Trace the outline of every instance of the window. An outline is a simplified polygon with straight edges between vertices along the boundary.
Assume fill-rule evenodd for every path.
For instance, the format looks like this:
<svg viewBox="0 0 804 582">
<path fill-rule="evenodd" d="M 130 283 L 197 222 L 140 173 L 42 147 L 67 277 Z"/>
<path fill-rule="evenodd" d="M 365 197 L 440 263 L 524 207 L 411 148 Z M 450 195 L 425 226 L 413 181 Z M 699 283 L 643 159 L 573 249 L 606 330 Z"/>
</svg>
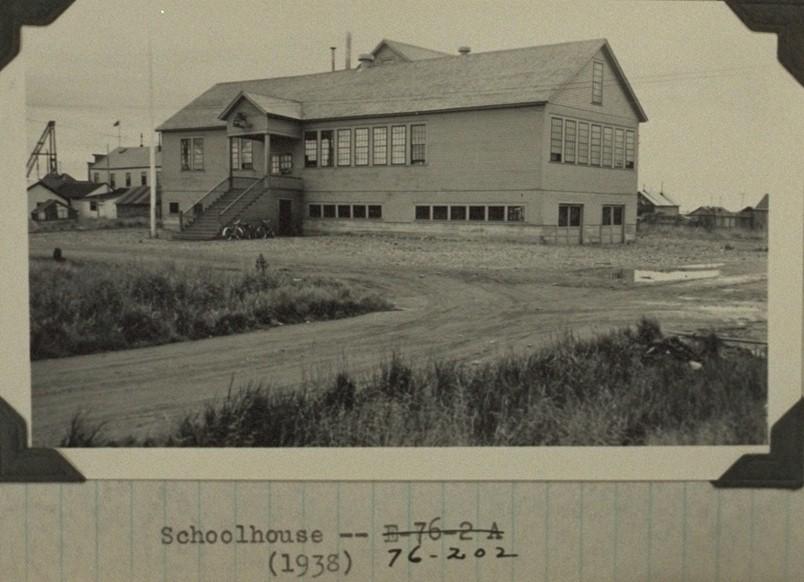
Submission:
<svg viewBox="0 0 804 582">
<path fill-rule="evenodd" d="M 603 144 L 602 165 L 605 167 L 612 167 L 612 150 L 613 132 L 611 127 L 603 127 Z"/>
<path fill-rule="evenodd" d="M 143 185 L 141 186 L 147 185 L 147 173 L 146 171 L 142 171 L 140 177 L 140 185 Z"/>
<path fill-rule="evenodd" d="M 98 183 L 100 183 L 100 174 L 97 172 L 96 171 L 93 175 L 93 182 Z"/>
<path fill-rule="evenodd" d="M 310 218 L 322 218 L 322 208 L 320 204 L 310 204 L 308 207 L 308 213 Z"/>
<path fill-rule="evenodd" d="M 602 104 L 603 100 L 603 62 L 595 61 L 593 65 L 592 104 Z"/>
<path fill-rule="evenodd" d="M 425 125 L 411 125 L 410 131 L 411 131 L 411 149 L 410 164 L 424 164 L 426 161 L 426 132 Z"/>
<path fill-rule="evenodd" d="M 585 165 L 589 163 L 589 124 L 585 122 L 579 122 L 578 126 L 577 163 Z"/>
<path fill-rule="evenodd" d="M 581 224 L 581 215 L 582 205 L 559 205 L 558 227 L 579 227 Z"/>
<path fill-rule="evenodd" d="M 614 167 L 619 168 L 624 168 L 624 130 L 621 128 L 615 128 L 614 153 Z"/>
<path fill-rule="evenodd" d="M 316 167 L 318 164 L 318 148 L 317 131 L 306 131 L 304 135 L 305 165 L 305 167 Z"/>
<path fill-rule="evenodd" d="M 591 165 L 596 166 L 601 166 L 601 126 L 597 125 L 591 125 L 591 137 L 590 160 Z"/>
<path fill-rule="evenodd" d="M 406 126 L 391 126 L 391 164 L 396 165 L 404 165 L 406 161 Z"/>
<path fill-rule="evenodd" d="M 193 170 L 200 171 L 204 169 L 204 142 L 203 138 L 182 138 L 180 142 L 181 166 L 181 170 L 185 171 L 189 171 Z"/>
<path fill-rule="evenodd" d="M 253 141 L 246 138 L 233 138 L 231 142 L 232 164 L 232 168 L 237 170 L 246 169 L 253 169 Z"/>
<path fill-rule="evenodd" d="M 450 220 L 466 220 L 467 217 L 466 208 L 465 206 L 450 206 Z"/>
<path fill-rule="evenodd" d="M 116 187 L 116 178 L 115 173 L 111 173 L 110 176 L 110 185 L 112 189 L 115 189 Z"/>
<path fill-rule="evenodd" d="M 562 161 L 562 146 L 563 138 L 562 134 L 563 128 L 563 120 L 560 118 L 552 118 L 551 131 L 551 149 L 550 160 L 559 162 Z"/>
<path fill-rule="evenodd" d="M 507 220 L 510 222 L 524 222 L 524 207 L 520 206 L 507 206 Z"/>
<path fill-rule="evenodd" d="M 170 202 L 169 205 L 169 213 L 172 214 L 178 214 L 179 212 L 179 203 L 175 202 Z"/>
<path fill-rule="evenodd" d="M 377 219 L 382 218 L 382 206 L 378 205 L 368 205 L 368 217 L 370 218 Z"/>
<path fill-rule="evenodd" d="M 387 158 L 387 150 L 388 146 L 387 141 L 387 127 L 373 127 L 373 159 L 372 161 L 373 165 L 386 165 L 388 161 Z"/>
<path fill-rule="evenodd" d="M 323 218 L 335 218 L 336 214 L 336 208 L 334 204 L 327 204 L 323 206 Z"/>
<path fill-rule="evenodd" d="M 338 140 L 337 147 L 338 156 L 337 161 L 338 166 L 351 166 L 351 129 L 339 129 L 337 133 Z"/>
<path fill-rule="evenodd" d="M 353 218 L 359 219 L 363 219 L 367 217 L 366 205 L 352 205 L 352 214 Z"/>
<path fill-rule="evenodd" d="M 572 120 L 565 120 L 565 132 L 564 155 L 564 162 L 569 163 L 575 163 L 577 138 L 576 133 L 576 121 Z"/>
<path fill-rule="evenodd" d="M 351 205 L 337 205 L 337 212 L 338 218 L 351 218 Z"/>
<path fill-rule="evenodd" d="M 132 177 L 130 172 L 126 172 L 125 175 L 125 181 L 126 187 L 131 187 L 132 183 Z"/>
<path fill-rule="evenodd" d="M 632 130 L 626 130 L 625 137 L 626 135 L 625 154 L 625 167 L 632 169 L 635 167 L 635 132 Z"/>
<path fill-rule="evenodd" d="M 98 207 L 97 202 L 95 201 L 90 201 L 89 205 L 90 211 L 97 211 Z"/>
<path fill-rule="evenodd" d="M 433 206 L 432 213 L 432 220 L 448 220 L 448 206 Z"/>
<path fill-rule="evenodd" d="M 332 167 L 334 163 L 334 142 L 333 144 L 334 134 L 333 130 L 322 130 L 320 133 L 320 167 Z"/>
<path fill-rule="evenodd" d="M 617 225 L 622 225 L 623 223 L 624 206 L 602 206 L 602 225 L 606 226 Z"/>
<path fill-rule="evenodd" d="M 485 206 L 469 206 L 469 220 L 478 221 L 485 221 Z"/>
<path fill-rule="evenodd" d="M 272 154 L 271 159 L 271 174 L 277 175 L 278 174 L 284 175 L 292 173 L 292 154 L 288 153 L 281 154 Z"/>
<path fill-rule="evenodd" d="M 355 166 L 367 166 L 369 162 L 369 132 L 368 128 L 356 128 L 354 131 L 355 146 L 354 144 L 354 162 Z"/>
<path fill-rule="evenodd" d="M 415 208 L 415 216 L 416 220 L 430 220 L 430 213 L 431 209 L 430 206 L 418 206 L 418 204 Z"/>
<path fill-rule="evenodd" d="M 488 206 L 488 221 L 505 221 L 505 206 Z"/>
</svg>

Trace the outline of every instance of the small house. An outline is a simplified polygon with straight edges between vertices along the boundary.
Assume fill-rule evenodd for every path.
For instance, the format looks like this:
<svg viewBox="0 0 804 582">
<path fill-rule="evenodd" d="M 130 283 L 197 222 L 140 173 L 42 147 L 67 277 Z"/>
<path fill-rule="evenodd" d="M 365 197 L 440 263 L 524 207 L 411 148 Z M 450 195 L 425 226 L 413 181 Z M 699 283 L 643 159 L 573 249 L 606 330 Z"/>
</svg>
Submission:
<svg viewBox="0 0 804 582">
<path fill-rule="evenodd" d="M 691 224 L 707 228 L 734 228 L 737 224 L 737 214 L 734 213 L 722 207 L 716 206 L 702 206 L 688 214 Z"/>
<path fill-rule="evenodd" d="M 671 216 L 679 216 L 679 205 L 663 192 L 652 192 L 644 188 L 637 193 L 637 215 L 641 217 L 648 214 L 654 215 Z"/>
</svg>

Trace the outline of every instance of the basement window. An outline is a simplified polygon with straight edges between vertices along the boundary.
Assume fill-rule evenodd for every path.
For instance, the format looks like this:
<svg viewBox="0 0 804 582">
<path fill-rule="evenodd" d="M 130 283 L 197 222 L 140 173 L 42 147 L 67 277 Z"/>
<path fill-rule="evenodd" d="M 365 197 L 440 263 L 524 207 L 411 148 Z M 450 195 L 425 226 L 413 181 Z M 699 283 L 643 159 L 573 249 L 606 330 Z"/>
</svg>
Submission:
<svg viewBox="0 0 804 582">
<path fill-rule="evenodd" d="M 351 205 L 338 205 L 337 210 L 338 218 L 351 218 Z"/>
<path fill-rule="evenodd" d="M 359 219 L 363 219 L 367 218 L 367 211 L 365 205 L 352 205 L 352 214 L 353 218 Z"/>
<path fill-rule="evenodd" d="M 432 220 L 448 220 L 448 206 L 433 206 L 432 211 Z"/>
<path fill-rule="evenodd" d="M 488 221 L 505 221 L 505 206 L 488 206 Z"/>
<path fill-rule="evenodd" d="M 469 220 L 476 221 L 485 221 L 485 210 L 486 210 L 485 206 L 469 206 Z"/>
<path fill-rule="evenodd" d="M 331 204 L 323 205 L 323 218 L 335 218 L 336 214 L 336 209 L 335 205 Z"/>
<path fill-rule="evenodd" d="M 170 202 L 169 205 L 169 213 L 172 214 L 179 214 L 179 203 L 175 202 Z"/>
<path fill-rule="evenodd" d="M 431 215 L 430 213 L 431 209 L 430 206 L 418 206 L 418 204 L 415 208 L 415 216 L 416 220 L 430 220 Z"/>
<path fill-rule="evenodd" d="M 322 208 L 320 204 L 310 204 L 308 207 L 308 213 L 310 218 L 322 218 Z"/>
<path fill-rule="evenodd" d="M 466 207 L 464 206 L 450 206 L 450 220 L 466 220 L 467 216 Z"/>
<path fill-rule="evenodd" d="M 512 222 L 524 222 L 524 206 L 507 206 L 507 221 Z"/>
<path fill-rule="evenodd" d="M 382 206 L 378 205 L 368 205 L 368 217 L 374 219 L 378 219 L 382 218 Z"/>
</svg>

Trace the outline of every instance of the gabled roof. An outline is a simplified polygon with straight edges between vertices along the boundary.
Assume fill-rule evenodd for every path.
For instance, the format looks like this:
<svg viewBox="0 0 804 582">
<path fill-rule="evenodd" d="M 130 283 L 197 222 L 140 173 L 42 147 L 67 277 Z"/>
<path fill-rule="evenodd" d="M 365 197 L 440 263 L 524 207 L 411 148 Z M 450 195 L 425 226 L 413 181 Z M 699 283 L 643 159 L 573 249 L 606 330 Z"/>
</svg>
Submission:
<svg viewBox="0 0 804 582">
<path fill-rule="evenodd" d="M 100 188 L 107 187 L 105 184 L 98 184 L 93 182 L 76 180 L 68 174 L 48 174 L 39 181 L 28 187 L 29 190 L 39 184 L 43 185 L 55 194 L 66 200 L 77 199 L 82 198 Z"/>
<path fill-rule="evenodd" d="M 755 207 L 754 209 L 757 210 L 763 211 L 768 211 L 769 207 L 769 194 L 765 194 L 760 201 Z"/>
<path fill-rule="evenodd" d="M 691 215 L 707 215 L 730 216 L 736 214 L 722 207 L 718 206 L 702 206 L 689 213 Z"/>
<path fill-rule="evenodd" d="M 135 187 L 124 191 L 122 197 L 115 203 L 118 205 L 146 205 L 150 204 L 150 186 L 146 185 Z"/>
<path fill-rule="evenodd" d="M 671 198 L 662 192 L 657 193 L 651 192 L 647 189 L 639 190 L 639 194 L 643 196 L 652 204 L 657 207 L 678 206 Z"/>
<path fill-rule="evenodd" d="M 156 128 L 160 131 L 225 127 L 219 116 L 242 93 L 256 102 L 261 97 L 301 103 L 300 120 L 315 120 L 415 113 L 545 103 L 564 85 L 574 79 L 599 50 L 609 45 L 605 39 L 592 40 L 462 55 L 435 57 L 387 66 L 379 66 L 297 76 L 222 83 L 216 84 Z M 640 119 L 645 120 L 644 113 L 637 107 Z"/>
<path fill-rule="evenodd" d="M 386 47 L 399 57 L 403 62 L 407 62 L 448 56 L 452 56 L 447 53 L 388 39 L 382 39 L 378 44 L 370 53 L 376 57 L 383 47 Z"/>
<path fill-rule="evenodd" d="M 106 154 L 93 154 L 95 161 L 88 163 L 91 170 L 106 170 L 107 168 L 111 170 L 130 168 L 148 168 L 150 165 L 150 146 L 144 146 L 140 147 L 117 147 L 108 154 L 108 159 Z M 161 149 L 157 147 L 156 156 L 156 166 L 161 166 Z"/>
<path fill-rule="evenodd" d="M 127 190 L 126 188 L 117 188 L 117 189 L 91 193 L 84 197 L 84 200 L 105 200 L 117 198 L 123 195 Z M 106 184 L 102 184 L 100 185 L 106 186 Z"/>
<path fill-rule="evenodd" d="M 301 102 L 283 99 L 241 91 L 235 97 L 224 109 L 218 116 L 218 119 L 225 120 L 241 100 L 246 100 L 264 114 L 276 115 L 293 119 L 301 119 Z"/>
</svg>

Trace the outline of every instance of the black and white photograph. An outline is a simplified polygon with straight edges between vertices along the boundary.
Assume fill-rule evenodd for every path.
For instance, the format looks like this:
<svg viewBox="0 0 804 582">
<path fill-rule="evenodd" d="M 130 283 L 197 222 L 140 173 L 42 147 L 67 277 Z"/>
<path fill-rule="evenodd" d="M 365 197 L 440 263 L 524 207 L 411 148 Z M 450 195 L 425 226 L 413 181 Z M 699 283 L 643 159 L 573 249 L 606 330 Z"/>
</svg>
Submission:
<svg viewBox="0 0 804 582">
<path fill-rule="evenodd" d="M 751 33 L 722 2 L 368 2 L 145 2 L 78 0 L 51 26 L 24 29 L 26 177 L 29 327 L 31 376 L 32 443 L 42 447 L 604 447 L 766 445 L 769 437 L 769 258 L 784 232 L 771 232 L 771 216 L 785 196 L 801 196 L 804 95 L 795 79 L 776 59 L 776 36 Z"/>
</svg>

